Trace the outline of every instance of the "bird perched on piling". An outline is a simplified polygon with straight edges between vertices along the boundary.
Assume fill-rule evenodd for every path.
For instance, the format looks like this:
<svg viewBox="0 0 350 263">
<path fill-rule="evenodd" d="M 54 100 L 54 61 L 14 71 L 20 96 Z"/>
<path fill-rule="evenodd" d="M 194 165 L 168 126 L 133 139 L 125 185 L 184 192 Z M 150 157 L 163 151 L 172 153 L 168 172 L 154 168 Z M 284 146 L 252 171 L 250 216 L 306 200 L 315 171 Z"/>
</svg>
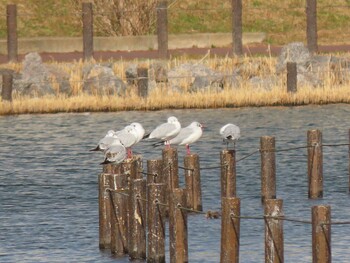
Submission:
<svg viewBox="0 0 350 263">
<path fill-rule="evenodd" d="M 137 143 L 143 139 L 145 135 L 145 130 L 141 124 L 136 122 L 134 122 L 129 125 L 133 127 L 134 127 L 137 133 L 138 137 L 136 143 Z"/>
<path fill-rule="evenodd" d="M 167 119 L 167 122 L 159 125 L 147 136 L 147 138 L 152 139 L 158 139 L 165 143 L 165 145 L 170 146 L 169 140 L 173 138 L 178 135 L 181 129 L 181 125 L 177 118 L 173 116 L 172 116 Z"/>
<path fill-rule="evenodd" d="M 132 155 L 132 152 L 131 147 L 136 144 L 139 140 L 140 134 L 136 128 L 134 127 L 136 126 L 128 125 L 121 130 L 114 133 L 116 134 L 114 136 L 119 139 L 121 143 L 127 150 L 127 155 L 129 159 Z"/>
<path fill-rule="evenodd" d="M 101 164 L 101 165 L 113 163 L 114 164 L 118 164 L 124 161 L 127 157 L 127 151 L 126 147 L 122 144 L 119 138 L 114 138 L 113 142 L 110 144 L 107 150 L 105 150 L 104 155 L 105 157 L 103 162 L 99 164 Z"/>
<path fill-rule="evenodd" d="M 91 151 L 102 151 L 102 152 L 108 149 L 108 148 L 117 136 L 115 135 L 115 131 L 113 130 L 109 130 L 105 136 L 101 139 L 99 141 L 96 147 L 90 150 Z"/>
<path fill-rule="evenodd" d="M 194 121 L 189 125 L 188 126 L 181 129 L 178 135 L 169 141 L 169 144 L 182 145 L 186 145 L 187 154 L 191 154 L 190 151 L 190 144 L 194 143 L 195 142 L 201 137 L 203 132 L 202 130 L 203 126 L 198 122 Z"/>
<path fill-rule="evenodd" d="M 237 125 L 230 123 L 225 125 L 220 129 L 220 135 L 222 136 L 223 140 L 226 143 L 227 149 L 229 144 L 231 141 L 234 145 L 234 150 L 235 148 L 236 141 L 240 138 L 240 129 Z"/>
</svg>

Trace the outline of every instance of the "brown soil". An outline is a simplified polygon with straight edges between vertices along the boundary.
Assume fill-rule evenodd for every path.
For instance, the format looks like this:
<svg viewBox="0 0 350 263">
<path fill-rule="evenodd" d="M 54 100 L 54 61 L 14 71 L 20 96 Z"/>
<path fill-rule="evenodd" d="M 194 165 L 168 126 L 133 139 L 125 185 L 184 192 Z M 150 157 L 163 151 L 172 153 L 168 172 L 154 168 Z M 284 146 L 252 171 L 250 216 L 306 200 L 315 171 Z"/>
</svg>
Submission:
<svg viewBox="0 0 350 263">
<path fill-rule="evenodd" d="M 146 51 L 95 51 L 94 56 L 95 60 L 100 61 L 117 60 L 124 59 L 122 60 L 143 59 L 154 59 L 158 58 L 158 54 L 157 50 L 148 50 Z M 206 55 L 209 49 L 212 56 L 232 56 L 232 49 L 228 47 L 222 48 L 193 48 L 169 50 L 170 56 L 181 56 L 186 55 L 192 57 L 200 57 Z M 252 45 L 245 45 L 243 49 L 245 55 L 265 55 L 278 56 L 281 50 L 281 46 L 271 46 L 264 44 L 256 44 Z M 40 54 L 44 62 L 54 61 L 61 62 L 70 62 L 77 61 L 83 58 L 83 52 L 55 53 L 48 53 L 44 52 Z M 323 46 L 319 46 L 319 53 L 335 53 L 350 52 L 350 45 L 327 45 Z M 7 55 L 0 54 L 0 64 L 7 63 Z M 22 62 L 24 55 L 19 55 L 18 60 Z"/>
</svg>

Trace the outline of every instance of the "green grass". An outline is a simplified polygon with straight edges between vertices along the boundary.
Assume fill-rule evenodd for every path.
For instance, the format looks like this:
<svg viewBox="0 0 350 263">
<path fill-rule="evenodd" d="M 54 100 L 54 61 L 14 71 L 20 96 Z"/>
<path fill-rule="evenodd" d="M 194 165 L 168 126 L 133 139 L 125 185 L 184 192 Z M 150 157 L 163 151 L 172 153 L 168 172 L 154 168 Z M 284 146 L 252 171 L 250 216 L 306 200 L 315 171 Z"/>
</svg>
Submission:
<svg viewBox="0 0 350 263">
<path fill-rule="evenodd" d="M 305 41 L 305 28 L 306 24 L 305 11 L 305 0 L 291 0 L 287 1 L 273 0 L 268 1 L 258 0 L 243 0 L 243 32 L 267 32 L 267 42 L 273 44 L 284 44 L 294 41 Z M 12 3 L 18 4 L 18 36 L 23 37 L 52 36 L 82 36 L 81 21 L 81 6 L 82 0 L 13 0 Z M 172 0 L 168 14 L 169 34 L 200 32 L 231 32 L 231 0 Z M 346 43 L 350 37 L 350 0 L 318 0 L 318 16 L 319 44 L 333 44 Z M 96 14 L 95 19 L 94 31 L 96 36 L 107 36 L 110 31 L 104 29 L 102 23 L 96 22 L 102 19 L 110 19 L 106 16 L 100 16 L 103 10 L 93 10 Z M 0 38 L 6 38 L 6 8 L 7 0 L 0 0 L 0 9 L 3 13 L 0 17 Z M 150 32 L 156 32 L 154 27 Z"/>
</svg>

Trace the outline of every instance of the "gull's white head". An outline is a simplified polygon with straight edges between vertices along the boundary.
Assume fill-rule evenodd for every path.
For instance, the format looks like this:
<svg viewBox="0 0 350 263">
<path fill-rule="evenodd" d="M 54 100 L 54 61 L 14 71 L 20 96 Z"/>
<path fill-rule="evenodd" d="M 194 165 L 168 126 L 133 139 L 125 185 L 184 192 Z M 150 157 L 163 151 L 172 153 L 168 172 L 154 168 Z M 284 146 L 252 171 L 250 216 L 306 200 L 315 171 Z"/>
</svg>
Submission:
<svg viewBox="0 0 350 263">
<path fill-rule="evenodd" d="M 169 123 L 178 123 L 178 119 L 176 117 L 172 116 L 168 118 L 167 121 Z"/>
</svg>

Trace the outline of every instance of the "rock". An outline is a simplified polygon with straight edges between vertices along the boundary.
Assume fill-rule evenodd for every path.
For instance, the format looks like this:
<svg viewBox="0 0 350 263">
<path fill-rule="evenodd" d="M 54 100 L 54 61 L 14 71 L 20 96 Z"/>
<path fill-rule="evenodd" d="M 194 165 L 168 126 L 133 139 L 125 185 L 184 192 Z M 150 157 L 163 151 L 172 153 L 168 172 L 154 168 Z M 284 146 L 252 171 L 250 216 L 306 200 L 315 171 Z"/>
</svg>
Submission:
<svg viewBox="0 0 350 263">
<path fill-rule="evenodd" d="M 161 62 L 157 61 L 159 62 L 155 62 L 150 65 L 150 70 L 153 70 L 154 75 L 154 79 L 157 83 L 160 82 L 167 82 L 168 78 L 167 65 L 165 62 Z"/>
<path fill-rule="evenodd" d="M 125 94 L 126 89 L 126 85 L 120 78 L 116 77 L 112 69 L 109 67 L 98 65 L 93 65 L 90 69 L 85 71 L 84 81 L 83 88 L 83 92 L 90 94 L 97 95 L 116 95 L 121 96 Z"/>
<path fill-rule="evenodd" d="M 248 83 L 250 84 L 252 88 L 264 89 L 265 90 L 271 90 L 273 86 L 274 87 L 277 86 L 279 82 L 279 78 L 276 76 L 271 76 L 264 78 L 258 77 L 256 76 L 249 79 Z"/>
</svg>

